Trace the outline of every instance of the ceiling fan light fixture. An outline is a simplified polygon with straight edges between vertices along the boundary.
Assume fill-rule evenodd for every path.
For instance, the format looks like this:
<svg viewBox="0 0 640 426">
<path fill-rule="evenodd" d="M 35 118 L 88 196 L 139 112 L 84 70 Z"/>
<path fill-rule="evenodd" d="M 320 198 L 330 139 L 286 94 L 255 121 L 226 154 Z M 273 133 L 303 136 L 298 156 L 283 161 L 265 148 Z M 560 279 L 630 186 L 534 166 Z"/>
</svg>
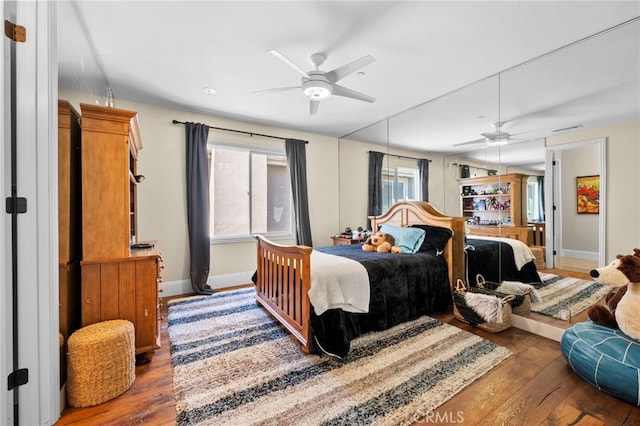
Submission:
<svg viewBox="0 0 640 426">
<path fill-rule="evenodd" d="M 495 138 L 491 139 L 487 139 L 487 145 L 490 146 L 498 146 L 507 145 L 509 142 L 509 136 L 507 135 L 500 135 Z"/>
<path fill-rule="evenodd" d="M 302 87 L 303 93 L 305 97 L 311 100 L 320 100 L 325 99 L 332 95 L 332 87 L 330 83 L 323 81 L 310 81 L 303 83 Z"/>
</svg>

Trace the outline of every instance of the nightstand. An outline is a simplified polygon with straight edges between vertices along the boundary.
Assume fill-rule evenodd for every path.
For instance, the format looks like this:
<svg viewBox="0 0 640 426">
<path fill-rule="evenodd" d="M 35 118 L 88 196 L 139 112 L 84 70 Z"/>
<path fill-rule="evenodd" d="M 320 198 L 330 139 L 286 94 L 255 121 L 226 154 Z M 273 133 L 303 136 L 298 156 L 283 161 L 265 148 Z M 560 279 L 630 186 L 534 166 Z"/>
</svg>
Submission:
<svg viewBox="0 0 640 426">
<path fill-rule="evenodd" d="M 339 245 L 345 245 L 358 244 L 364 240 L 348 238 L 344 238 L 339 236 L 332 236 L 333 244 L 334 246 Z"/>
</svg>

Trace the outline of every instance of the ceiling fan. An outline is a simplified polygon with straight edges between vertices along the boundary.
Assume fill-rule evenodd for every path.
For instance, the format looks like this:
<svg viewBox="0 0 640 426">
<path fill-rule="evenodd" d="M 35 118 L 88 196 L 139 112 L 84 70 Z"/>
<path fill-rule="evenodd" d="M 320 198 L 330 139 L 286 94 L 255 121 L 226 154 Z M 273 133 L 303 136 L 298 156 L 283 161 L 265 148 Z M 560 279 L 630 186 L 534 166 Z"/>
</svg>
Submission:
<svg viewBox="0 0 640 426">
<path fill-rule="evenodd" d="M 488 146 L 494 146 L 505 145 L 510 143 L 514 141 L 525 141 L 525 139 L 515 139 L 511 137 L 516 135 L 515 133 L 514 135 L 502 130 L 502 126 L 507 122 L 497 122 L 493 124 L 494 128 L 494 131 L 490 133 L 480 133 L 484 137 L 479 139 L 456 144 L 452 146 L 461 146 L 482 143 L 484 143 Z M 522 132 L 518 134 L 526 133 L 527 132 Z"/>
<path fill-rule="evenodd" d="M 337 84 L 336 83 L 347 76 L 376 61 L 372 56 L 368 55 L 344 65 L 327 72 L 319 70 L 319 68 L 327 58 L 324 54 L 318 53 L 311 55 L 310 60 L 316 69 L 306 72 L 296 64 L 274 49 L 266 51 L 302 76 L 300 86 L 294 86 L 269 89 L 256 92 L 254 93 L 271 93 L 297 89 L 301 89 L 304 96 L 310 100 L 310 115 L 317 115 L 320 100 L 325 99 L 332 95 L 346 97 L 371 103 L 377 100 L 372 97 Z"/>
</svg>

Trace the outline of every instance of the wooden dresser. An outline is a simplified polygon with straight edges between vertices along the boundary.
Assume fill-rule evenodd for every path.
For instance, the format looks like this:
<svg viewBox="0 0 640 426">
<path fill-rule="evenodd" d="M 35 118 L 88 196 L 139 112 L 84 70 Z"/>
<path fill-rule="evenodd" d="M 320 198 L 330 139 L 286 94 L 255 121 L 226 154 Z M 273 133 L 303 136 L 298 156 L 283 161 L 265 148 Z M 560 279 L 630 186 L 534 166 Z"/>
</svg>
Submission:
<svg viewBox="0 0 640 426">
<path fill-rule="evenodd" d="M 131 243 L 137 239 L 137 207 L 136 203 L 137 183 L 136 178 L 138 153 L 142 146 L 140 139 L 136 112 L 81 103 L 82 123 L 81 177 L 82 191 L 82 239 L 81 284 L 81 326 L 112 319 L 125 319 L 134 323 L 136 353 L 150 356 L 160 345 L 158 325 L 158 285 L 162 260 L 157 242 L 153 242 L 153 248 L 132 250 Z"/>
</svg>

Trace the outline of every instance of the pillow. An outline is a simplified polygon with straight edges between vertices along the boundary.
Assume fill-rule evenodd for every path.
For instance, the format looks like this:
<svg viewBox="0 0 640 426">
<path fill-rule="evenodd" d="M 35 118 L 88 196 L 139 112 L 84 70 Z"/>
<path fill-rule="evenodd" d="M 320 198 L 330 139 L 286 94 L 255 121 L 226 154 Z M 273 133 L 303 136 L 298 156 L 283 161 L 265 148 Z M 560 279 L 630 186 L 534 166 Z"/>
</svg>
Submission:
<svg viewBox="0 0 640 426">
<path fill-rule="evenodd" d="M 410 228 L 400 227 L 384 224 L 378 229 L 393 236 L 395 240 L 395 246 L 399 247 L 403 253 L 416 253 L 422 244 L 425 237 L 425 231 L 417 228 Z"/>
<path fill-rule="evenodd" d="M 425 224 L 415 224 L 410 226 L 410 228 L 415 228 L 425 230 L 425 238 L 418 251 L 421 252 L 431 252 L 442 253 L 453 234 L 452 230 L 447 228 L 427 225 Z"/>
</svg>

